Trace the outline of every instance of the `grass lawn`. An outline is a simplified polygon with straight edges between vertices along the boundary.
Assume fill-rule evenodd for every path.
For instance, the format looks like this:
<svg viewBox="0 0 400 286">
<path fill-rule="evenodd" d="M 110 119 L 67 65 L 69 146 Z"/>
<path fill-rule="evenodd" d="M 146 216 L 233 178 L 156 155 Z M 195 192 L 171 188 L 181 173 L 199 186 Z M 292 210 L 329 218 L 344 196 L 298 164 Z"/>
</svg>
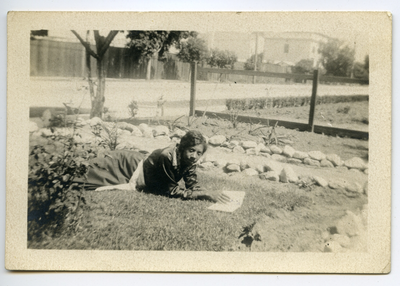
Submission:
<svg viewBox="0 0 400 286">
<path fill-rule="evenodd" d="M 311 190 L 300 189 L 294 185 L 263 181 L 238 175 L 232 177 L 225 174 L 211 171 L 199 173 L 199 179 L 203 186 L 210 189 L 222 189 L 247 192 L 241 208 L 232 213 L 215 212 L 207 209 L 212 203 L 204 201 L 184 201 L 145 193 L 121 191 L 87 192 L 88 203 L 84 210 L 82 224 L 75 234 L 62 233 L 54 237 L 37 237 L 28 242 L 28 248 L 47 249 L 83 249 L 114 250 L 172 250 L 195 251 L 249 251 L 239 238 L 243 228 L 256 222 L 269 220 L 267 235 L 262 237 L 262 241 L 268 244 L 257 251 L 322 251 L 321 233 L 343 215 L 345 209 L 358 210 L 366 201 L 366 197 L 349 198 L 337 190 L 325 190 L 316 186 Z"/>
</svg>

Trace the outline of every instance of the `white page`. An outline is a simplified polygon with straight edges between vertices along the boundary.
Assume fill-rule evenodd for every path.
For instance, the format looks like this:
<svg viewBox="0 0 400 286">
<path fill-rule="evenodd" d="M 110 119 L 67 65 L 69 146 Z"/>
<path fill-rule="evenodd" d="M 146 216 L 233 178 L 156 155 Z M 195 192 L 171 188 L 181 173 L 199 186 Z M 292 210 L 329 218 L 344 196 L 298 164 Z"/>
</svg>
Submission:
<svg viewBox="0 0 400 286">
<path fill-rule="evenodd" d="M 210 206 L 208 209 L 213 210 L 228 212 L 232 212 L 239 208 L 242 205 L 245 194 L 245 192 L 243 191 L 223 191 L 223 193 L 230 197 L 231 201 L 225 204 L 220 203 L 216 203 Z"/>
</svg>

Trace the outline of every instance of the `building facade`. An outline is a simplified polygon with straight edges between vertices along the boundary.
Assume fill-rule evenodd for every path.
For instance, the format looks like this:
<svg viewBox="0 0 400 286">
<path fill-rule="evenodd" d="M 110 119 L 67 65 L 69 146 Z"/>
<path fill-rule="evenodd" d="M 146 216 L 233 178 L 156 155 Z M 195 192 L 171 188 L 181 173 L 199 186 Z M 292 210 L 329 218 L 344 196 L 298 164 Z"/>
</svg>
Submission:
<svg viewBox="0 0 400 286">
<path fill-rule="evenodd" d="M 270 63 L 287 65 L 289 66 L 294 65 L 303 59 L 308 59 L 313 61 L 313 66 L 318 68 L 321 56 L 319 52 L 321 43 L 326 43 L 330 38 L 322 34 L 307 32 L 295 32 L 273 33 L 264 32 L 261 36 L 264 40 L 263 57 L 263 62 Z"/>
</svg>

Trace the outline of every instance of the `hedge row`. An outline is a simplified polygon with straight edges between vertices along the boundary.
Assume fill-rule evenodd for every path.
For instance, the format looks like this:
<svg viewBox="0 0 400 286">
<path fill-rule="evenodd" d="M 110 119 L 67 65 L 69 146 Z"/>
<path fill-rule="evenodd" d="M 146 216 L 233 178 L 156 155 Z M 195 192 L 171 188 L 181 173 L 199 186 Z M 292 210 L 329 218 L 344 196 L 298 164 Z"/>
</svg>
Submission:
<svg viewBox="0 0 400 286">
<path fill-rule="evenodd" d="M 274 97 L 270 98 L 264 97 L 259 98 L 243 99 L 226 99 L 226 106 L 228 110 L 233 110 L 238 109 L 240 110 L 257 109 L 289 107 L 308 106 L 310 102 L 311 97 L 307 96 L 303 96 L 295 97 L 290 96 L 286 97 Z M 316 104 L 326 104 L 344 102 L 349 102 L 368 101 L 370 96 L 366 95 L 358 95 L 348 96 L 344 95 L 340 96 L 332 95 L 334 96 L 325 96 L 317 97 Z"/>
</svg>

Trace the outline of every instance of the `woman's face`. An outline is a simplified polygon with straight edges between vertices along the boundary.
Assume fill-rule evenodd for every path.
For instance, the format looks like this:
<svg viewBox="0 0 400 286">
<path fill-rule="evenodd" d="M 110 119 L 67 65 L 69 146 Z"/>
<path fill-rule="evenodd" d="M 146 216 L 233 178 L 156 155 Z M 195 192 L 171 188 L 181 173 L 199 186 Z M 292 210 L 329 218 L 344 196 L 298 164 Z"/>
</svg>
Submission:
<svg viewBox="0 0 400 286">
<path fill-rule="evenodd" d="M 183 161 L 186 165 L 191 165 L 197 162 L 202 155 L 203 155 L 204 147 L 202 144 L 199 144 L 192 147 L 190 147 L 184 150 L 183 153 L 182 157 Z"/>
</svg>

